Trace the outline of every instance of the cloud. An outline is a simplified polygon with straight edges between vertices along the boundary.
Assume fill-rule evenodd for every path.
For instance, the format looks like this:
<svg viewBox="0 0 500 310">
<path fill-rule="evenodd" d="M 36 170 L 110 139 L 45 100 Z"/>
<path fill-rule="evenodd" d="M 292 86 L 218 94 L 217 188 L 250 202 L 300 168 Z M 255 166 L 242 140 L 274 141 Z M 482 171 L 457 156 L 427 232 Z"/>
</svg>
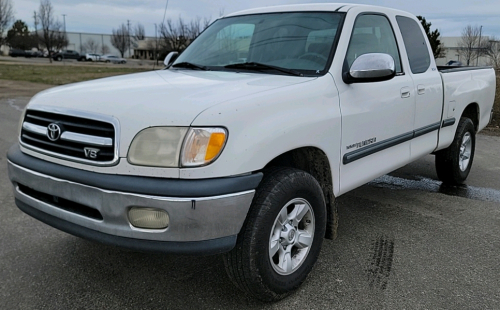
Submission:
<svg viewBox="0 0 500 310">
<path fill-rule="evenodd" d="M 141 23 L 145 26 L 147 35 L 154 36 L 154 25 L 162 22 L 166 0 L 133 0 L 129 1 L 115 0 L 100 1 L 96 0 L 79 1 L 73 0 L 52 0 L 55 16 L 62 22 L 62 14 L 66 14 L 66 20 L 67 30 L 74 32 L 111 33 L 112 29 L 130 20 L 132 24 Z M 367 4 L 384 6 L 407 11 L 416 15 L 422 15 L 432 23 L 432 28 L 438 28 L 443 36 L 460 36 L 461 30 L 468 25 L 483 25 L 483 33 L 500 36 L 500 25 L 497 20 L 500 15 L 500 7 L 497 0 L 426 0 L 412 1 L 390 0 L 341 0 L 342 2 Z M 322 2 L 332 2 L 325 0 L 256 0 L 252 1 L 208 0 L 168 0 L 167 18 L 177 19 L 180 15 L 187 21 L 197 17 L 214 19 L 218 17 L 221 10 L 226 14 L 241 10 L 263 6 L 303 3 Z M 33 28 L 33 12 L 39 8 L 39 0 L 15 0 L 14 5 L 17 19 L 21 19 Z"/>
</svg>

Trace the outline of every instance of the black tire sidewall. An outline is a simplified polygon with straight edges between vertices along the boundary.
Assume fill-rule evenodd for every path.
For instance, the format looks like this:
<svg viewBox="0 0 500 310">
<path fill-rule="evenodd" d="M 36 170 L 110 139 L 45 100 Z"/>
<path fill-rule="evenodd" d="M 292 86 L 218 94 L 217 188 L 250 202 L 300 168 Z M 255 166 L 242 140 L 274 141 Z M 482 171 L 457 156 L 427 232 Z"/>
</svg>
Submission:
<svg viewBox="0 0 500 310">
<path fill-rule="evenodd" d="M 266 200 L 267 204 L 270 208 L 262 209 L 258 217 L 261 221 L 254 222 L 253 237 L 255 241 L 252 245 L 251 253 L 255 255 L 255 267 L 257 272 L 262 278 L 262 283 L 266 285 L 269 290 L 277 294 L 285 294 L 299 287 L 302 282 L 306 279 L 318 257 L 323 239 L 326 225 L 326 211 L 325 204 L 320 186 L 313 177 L 304 172 L 295 170 L 289 178 L 275 184 L 274 188 L 270 192 Z M 272 266 L 269 255 L 269 243 L 271 231 L 273 227 L 278 214 L 285 205 L 295 198 L 301 198 L 306 200 L 311 206 L 313 210 L 315 222 L 315 228 L 313 242 L 305 260 L 295 272 L 289 275 L 281 275 L 276 272 Z"/>
<path fill-rule="evenodd" d="M 463 183 L 468 176 L 471 169 L 474 157 L 476 139 L 474 123 L 468 118 L 462 117 L 459 122 L 452 144 L 447 148 L 436 153 L 436 168 L 439 179 L 445 183 L 452 185 L 458 185 Z M 471 136 L 471 140 L 472 144 L 470 160 L 466 169 L 462 171 L 459 164 L 460 160 L 460 149 L 464 135 L 469 132 Z"/>
</svg>

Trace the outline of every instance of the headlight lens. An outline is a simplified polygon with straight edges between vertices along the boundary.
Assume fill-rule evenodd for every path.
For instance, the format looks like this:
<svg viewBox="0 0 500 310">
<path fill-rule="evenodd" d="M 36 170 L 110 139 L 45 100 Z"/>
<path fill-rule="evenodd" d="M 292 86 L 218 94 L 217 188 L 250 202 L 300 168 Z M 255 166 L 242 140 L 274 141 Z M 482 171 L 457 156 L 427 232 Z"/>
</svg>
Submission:
<svg viewBox="0 0 500 310">
<path fill-rule="evenodd" d="M 227 138 L 227 133 L 225 129 L 221 128 L 190 128 L 184 142 L 182 156 L 182 167 L 189 167 L 206 165 L 214 161 L 219 156 L 225 145 Z"/>
<path fill-rule="evenodd" d="M 147 166 L 164 167 L 178 167 L 181 148 L 181 146 L 188 128 L 178 127 L 153 127 L 141 131 L 133 140 L 128 153 L 128 159 L 131 164 Z"/>
<path fill-rule="evenodd" d="M 128 154 L 128 161 L 132 164 L 137 165 L 159 167 L 179 167 L 179 161 L 183 167 L 193 167 L 206 165 L 214 161 L 220 154 L 225 145 L 227 138 L 227 131 L 222 128 L 197 128 L 175 127 L 152 127 L 144 130 L 138 133 L 132 142 Z"/>
</svg>

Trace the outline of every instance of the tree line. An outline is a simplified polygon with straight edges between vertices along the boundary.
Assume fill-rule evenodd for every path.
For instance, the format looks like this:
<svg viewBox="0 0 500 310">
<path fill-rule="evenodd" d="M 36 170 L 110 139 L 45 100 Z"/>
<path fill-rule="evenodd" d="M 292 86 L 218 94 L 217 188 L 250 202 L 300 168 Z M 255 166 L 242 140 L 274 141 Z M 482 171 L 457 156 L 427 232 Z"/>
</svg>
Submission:
<svg viewBox="0 0 500 310">
<path fill-rule="evenodd" d="M 148 40 L 146 47 L 150 50 L 155 50 L 156 53 L 163 57 L 170 51 L 177 51 L 182 52 L 210 23 L 210 19 L 205 18 L 203 20 L 199 17 L 187 22 L 180 16 L 176 22 L 169 18 L 156 29 L 157 33 L 154 40 Z M 122 57 L 124 57 L 125 52 L 132 47 L 136 48 L 138 45 L 138 41 L 146 39 L 143 25 L 139 23 L 131 30 L 129 24 L 122 23 L 118 28 L 112 30 L 111 44 L 120 52 Z"/>
<path fill-rule="evenodd" d="M 26 50 L 44 47 L 48 52 L 56 51 L 66 48 L 68 44 L 68 38 L 62 23 L 54 17 L 54 8 L 50 0 L 40 0 L 39 10 L 33 13 L 35 31 L 31 32 L 25 22 L 21 20 L 14 21 L 13 6 L 12 0 L 0 0 L 0 45 L 7 45 L 12 48 Z M 210 23 L 210 19 L 202 19 L 198 17 L 188 23 L 180 17 L 175 21 L 168 19 L 159 25 L 157 31 L 158 36 L 154 40 L 148 40 L 146 48 L 154 50 L 156 55 L 165 56 L 168 52 L 173 50 L 180 51 L 184 50 L 194 38 L 198 36 Z M 144 26 L 139 23 L 132 27 L 129 22 L 123 23 L 117 28 L 112 30 L 111 43 L 120 53 L 123 58 L 127 50 L 137 48 L 139 41 L 146 39 Z M 82 45 L 81 50 L 85 52 L 106 54 L 110 52 L 109 46 L 101 44 L 89 37 Z M 12 24 L 11 28 L 7 31 L 9 24 Z"/>
<path fill-rule="evenodd" d="M 34 12 L 34 20 L 35 32 L 30 32 L 26 23 L 20 20 L 15 21 L 11 28 L 7 31 L 14 19 L 12 0 L 0 0 L 0 45 L 6 44 L 12 48 L 17 48 L 25 50 L 35 47 L 39 49 L 42 45 L 48 52 L 64 49 L 68 44 L 68 39 L 62 23 L 54 17 L 54 9 L 50 0 L 40 0 L 39 10 Z M 210 18 L 202 19 L 198 17 L 188 22 L 180 17 L 176 21 L 169 19 L 157 26 L 155 39 L 147 40 L 146 48 L 163 58 L 169 51 L 182 51 L 211 23 Z M 480 57 L 486 57 L 490 65 L 500 69 L 500 39 L 493 37 L 482 37 L 481 28 L 476 26 L 467 25 L 463 30 L 458 46 L 457 52 L 467 66 L 475 64 Z M 139 22 L 133 27 L 128 20 L 112 30 L 111 43 L 120 53 L 123 58 L 127 51 L 138 47 L 139 41 L 146 39 L 144 26 Z M 438 30 L 431 30 L 432 24 L 421 16 L 417 16 L 425 30 L 435 58 L 444 57 L 444 48 L 440 39 L 440 34 Z M 84 52 L 108 54 L 110 50 L 107 45 L 101 45 L 90 37 L 81 47 Z"/>
</svg>

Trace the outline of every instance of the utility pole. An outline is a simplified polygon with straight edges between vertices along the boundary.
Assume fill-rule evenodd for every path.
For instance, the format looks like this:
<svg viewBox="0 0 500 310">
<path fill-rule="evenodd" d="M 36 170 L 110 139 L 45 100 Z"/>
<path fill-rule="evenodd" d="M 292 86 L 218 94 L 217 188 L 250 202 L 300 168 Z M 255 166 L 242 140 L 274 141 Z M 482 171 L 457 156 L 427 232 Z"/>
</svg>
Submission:
<svg viewBox="0 0 500 310">
<path fill-rule="evenodd" d="M 65 40 L 67 40 L 66 25 L 65 18 L 66 14 L 62 14 L 63 18 L 64 32 Z M 66 51 L 67 49 L 67 44 L 65 47 Z"/>
<path fill-rule="evenodd" d="M 156 65 L 158 64 L 157 57 L 158 40 L 157 35 L 157 25 L 155 22 L 154 26 L 155 24 L 155 43 L 154 58 Z"/>
<path fill-rule="evenodd" d="M 38 12 L 34 11 L 34 18 L 35 34 L 35 38 L 37 50 L 40 50 L 39 45 L 39 41 L 38 28 L 38 24 L 37 13 Z"/>
<path fill-rule="evenodd" d="M 481 52 L 481 40 L 482 30 L 483 26 L 481 24 L 480 29 L 479 40 L 477 53 L 476 66 L 478 66 L 479 56 L 480 58 Z"/>
<path fill-rule="evenodd" d="M 128 45 L 129 53 L 129 57 L 131 56 L 130 41 L 130 20 L 127 20 L 128 37 Z"/>
</svg>

